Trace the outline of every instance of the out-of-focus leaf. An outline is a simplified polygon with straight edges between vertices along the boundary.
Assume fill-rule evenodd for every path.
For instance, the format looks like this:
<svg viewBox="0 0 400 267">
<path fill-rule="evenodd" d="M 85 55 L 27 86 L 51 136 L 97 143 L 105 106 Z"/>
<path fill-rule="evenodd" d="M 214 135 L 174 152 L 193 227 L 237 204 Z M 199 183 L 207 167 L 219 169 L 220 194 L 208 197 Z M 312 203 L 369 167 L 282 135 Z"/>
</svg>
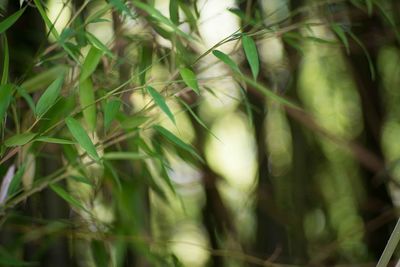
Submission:
<svg viewBox="0 0 400 267">
<path fill-rule="evenodd" d="M 256 79 L 258 75 L 259 71 L 259 59 L 256 45 L 252 38 L 248 37 L 247 35 L 243 35 L 242 40 L 242 45 L 245 52 L 246 57 L 251 69 L 254 79 Z"/>
<path fill-rule="evenodd" d="M 181 68 L 180 70 L 180 74 L 182 78 L 188 87 L 192 88 L 197 94 L 200 94 L 200 91 L 196 76 L 195 75 L 190 69 L 186 68 Z"/>
<path fill-rule="evenodd" d="M 8 191 L 8 196 L 12 196 L 19 188 L 21 183 L 22 177 L 24 173 L 26 168 L 26 164 L 28 164 L 30 163 L 26 163 L 22 165 L 18 168 L 18 169 L 14 176 L 14 177 L 11 182 Z"/>
<path fill-rule="evenodd" d="M 89 32 L 85 32 L 86 37 L 91 44 L 93 46 L 100 50 L 105 54 L 112 58 L 115 58 L 114 54 L 111 51 L 107 46 L 102 43 L 99 39 Z"/>
<path fill-rule="evenodd" d="M 171 21 L 166 17 L 158 10 L 151 6 L 142 2 L 135 0 L 133 2 L 136 7 L 144 11 L 157 20 L 162 24 L 166 25 L 170 27 L 179 35 L 191 41 L 195 39 L 188 34 L 184 32 Z"/>
<path fill-rule="evenodd" d="M 3 266 L 17 267 L 24 266 L 38 266 L 38 263 L 36 262 L 29 262 L 23 261 L 16 259 L 7 251 L 4 248 L 0 247 L 0 265 Z"/>
<path fill-rule="evenodd" d="M 9 52 L 8 43 L 6 35 L 3 35 L 4 56 L 3 67 L 3 71 L 1 81 L 1 85 L 7 84 L 8 80 L 9 70 Z"/>
<path fill-rule="evenodd" d="M 92 240 L 91 243 L 91 248 L 93 256 L 93 258 L 95 262 L 97 267 L 108 267 L 110 259 L 109 254 L 103 242 L 98 240 Z"/>
<path fill-rule="evenodd" d="M 55 103 L 60 93 L 64 79 L 64 76 L 60 76 L 51 84 L 50 85 L 42 95 L 38 101 L 35 109 L 36 117 L 42 117 Z"/>
<path fill-rule="evenodd" d="M 85 79 L 87 80 L 80 80 L 79 85 L 79 96 L 81 108 L 82 108 L 83 116 L 85 120 L 90 131 L 94 131 L 96 127 L 96 120 L 97 122 L 96 112 L 95 95 L 93 86 L 92 82 L 90 78 Z"/>
<path fill-rule="evenodd" d="M 78 121 L 71 117 L 69 117 L 65 119 L 65 121 L 67 126 L 72 135 L 83 149 L 85 150 L 90 157 L 96 161 L 100 161 L 100 158 L 95 147 L 90 138 L 84 129 Z"/>
<path fill-rule="evenodd" d="M 50 184 L 50 188 L 58 195 L 73 206 L 74 206 L 77 208 L 87 211 L 81 203 L 75 198 L 71 195 L 64 189 L 61 187 L 55 184 Z"/>
<path fill-rule="evenodd" d="M 4 32 L 14 24 L 19 18 L 23 13 L 25 10 L 25 8 L 23 8 L 14 13 L 2 21 L 0 23 L 0 34 Z"/>
<path fill-rule="evenodd" d="M 35 112 L 35 106 L 34 102 L 32 98 L 26 91 L 23 87 L 19 86 L 18 85 L 17 90 L 18 94 L 23 97 L 32 111 L 34 114 Z"/>
<path fill-rule="evenodd" d="M 152 87 L 151 86 L 147 86 L 147 90 L 148 92 L 151 96 L 156 104 L 169 118 L 174 124 L 176 123 L 175 118 L 173 114 L 166 103 L 163 96 L 159 93 Z"/>
<path fill-rule="evenodd" d="M 120 101 L 116 99 L 112 99 L 105 104 L 104 111 L 104 127 L 106 130 L 110 127 L 112 122 L 116 116 L 120 109 L 121 103 Z"/>
<path fill-rule="evenodd" d="M 57 66 L 36 74 L 31 78 L 25 81 L 21 86 L 23 88 L 28 92 L 26 93 L 31 93 L 48 86 L 52 82 L 59 77 L 60 77 L 60 73 L 65 73 L 65 72 L 67 68 L 63 65 L 59 66 Z"/>
<path fill-rule="evenodd" d="M 214 56 L 215 56 L 230 67 L 233 71 L 240 73 L 239 67 L 237 65 L 229 56 L 222 52 L 218 50 L 215 50 L 212 52 Z"/>
<path fill-rule="evenodd" d="M 121 13 L 121 14 L 126 15 L 134 19 L 135 17 L 132 12 L 122 0 L 110 0 L 109 2 L 115 9 Z"/>
<path fill-rule="evenodd" d="M 147 71 L 151 65 L 152 63 L 152 58 L 153 48 L 151 43 L 144 43 L 146 44 L 142 44 L 140 54 L 140 59 L 139 63 L 138 68 L 139 81 L 141 85 L 144 85 L 146 81 L 146 75 Z"/>
<path fill-rule="evenodd" d="M 196 152 L 193 147 L 189 145 L 184 142 L 179 138 L 171 132 L 163 127 L 159 125 L 156 125 L 152 127 L 163 136 L 171 142 L 173 143 L 182 149 L 188 152 L 200 160 L 203 161 L 199 155 Z"/>
<path fill-rule="evenodd" d="M 337 34 L 338 38 L 340 39 L 344 46 L 348 55 L 350 53 L 350 49 L 348 40 L 344 31 L 341 26 L 340 26 L 337 24 L 333 24 L 331 27 L 333 31 Z"/>
<path fill-rule="evenodd" d="M 26 132 L 27 133 L 18 134 L 13 136 L 4 141 L 5 146 L 10 147 L 16 146 L 20 146 L 24 145 L 28 143 L 37 135 L 36 133 Z"/>
<path fill-rule="evenodd" d="M 0 126 L 2 125 L 3 121 L 5 115 L 11 100 L 14 88 L 14 86 L 10 84 L 3 84 L 5 85 L 0 85 Z"/>
<path fill-rule="evenodd" d="M 170 18 L 173 23 L 177 25 L 179 24 L 179 11 L 178 0 L 170 0 L 169 5 L 169 12 Z"/>
<path fill-rule="evenodd" d="M 102 55 L 102 51 L 93 46 L 92 45 L 86 57 L 81 69 L 80 80 L 85 80 L 90 77 L 90 76 L 95 70 L 100 60 Z"/>
<path fill-rule="evenodd" d="M 35 138 L 34 142 L 35 141 L 43 142 L 47 143 L 62 144 L 67 144 L 65 145 L 72 144 L 76 144 L 76 142 L 70 140 L 57 138 L 46 136 L 42 136 Z"/>
<path fill-rule="evenodd" d="M 357 36 L 351 32 L 349 32 L 349 34 L 356 43 L 360 46 L 364 53 L 367 59 L 369 67 L 371 74 L 371 79 L 374 80 L 375 80 L 375 70 L 374 65 L 373 63 L 370 55 L 367 48 L 365 46 Z"/>
<path fill-rule="evenodd" d="M 78 176 L 74 175 L 69 177 L 72 177 L 70 178 L 78 182 L 86 184 L 92 186 L 94 186 L 94 183 L 89 179 L 83 176 Z"/>
<path fill-rule="evenodd" d="M 126 117 L 121 123 L 121 127 L 124 129 L 133 129 L 138 127 L 144 123 L 150 118 L 145 116 L 139 115 L 133 115 Z"/>
<path fill-rule="evenodd" d="M 103 158 L 107 160 L 136 160 L 148 158 L 148 155 L 143 154 L 134 152 L 108 152 L 103 155 Z"/>
<path fill-rule="evenodd" d="M 9 187 L 14 177 L 15 167 L 14 165 L 11 165 L 8 169 L 4 177 L 3 178 L 0 190 L 0 205 L 3 205 L 8 195 Z"/>
</svg>

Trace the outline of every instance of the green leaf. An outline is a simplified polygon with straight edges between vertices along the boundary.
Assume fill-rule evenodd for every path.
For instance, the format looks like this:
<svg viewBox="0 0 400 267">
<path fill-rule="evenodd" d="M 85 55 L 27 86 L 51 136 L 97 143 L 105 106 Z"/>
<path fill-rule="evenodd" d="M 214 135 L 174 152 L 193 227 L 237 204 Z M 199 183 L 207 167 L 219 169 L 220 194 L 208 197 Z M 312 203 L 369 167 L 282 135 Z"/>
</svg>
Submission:
<svg viewBox="0 0 400 267">
<path fill-rule="evenodd" d="M 62 75 L 53 82 L 46 90 L 39 99 L 35 109 L 36 117 L 42 117 L 55 103 L 60 93 L 62 85 L 63 85 L 64 75 Z"/>
<path fill-rule="evenodd" d="M 171 132 L 163 127 L 159 125 L 154 125 L 153 128 L 167 139 L 182 149 L 188 152 L 194 156 L 202 161 L 203 161 L 201 158 L 192 147 L 184 142 Z"/>
<path fill-rule="evenodd" d="M 132 12 L 123 1 L 119 0 L 110 0 L 109 2 L 115 9 L 121 13 L 121 14 L 126 15 L 134 19 L 135 17 Z"/>
<path fill-rule="evenodd" d="M 149 94 L 150 94 L 154 101 L 159 107 L 169 118 L 175 125 L 176 123 L 175 118 L 173 114 L 166 103 L 163 96 L 159 93 L 152 87 L 151 86 L 147 86 L 147 90 Z"/>
<path fill-rule="evenodd" d="M 103 158 L 107 160 L 136 160 L 148 158 L 148 155 L 138 153 L 134 152 L 108 152 L 103 155 Z"/>
<path fill-rule="evenodd" d="M 92 186 L 94 186 L 94 183 L 89 179 L 83 176 L 77 176 L 73 175 L 71 176 L 70 177 L 70 178 L 78 182 L 86 184 Z"/>
<path fill-rule="evenodd" d="M 68 193 L 66 190 L 59 186 L 55 184 L 50 184 L 50 188 L 58 195 L 73 206 L 74 206 L 77 208 L 87 211 L 79 201 Z"/>
<path fill-rule="evenodd" d="M 5 141 L 4 143 L 6 147 L 22 146 L 28 143 L 37 135 L 36 133 L 26 132 L 27 133 L 18 134 L 11 137 L 6 140 Z"/>
<path fill-rule="evenodd" d="M 14 193 L 18 191 L 22 178 L 26 168 L 26 164 L 30 163 L 28 162 L 29 163 L 25 163 L 19 167 L 12 180 L 8 189 L 8 196 L 12 196 Z"/>
<path fill-rule="evenodd" d="M 82 66 L 81 71 L 80 80 L 85 80 L 90 77 L 90 76 L 95 70 L 100 60 L 102 55 L 102 51 L 93 46 L 92 45 L 88 53 Z"/>
<path fill-rule="evenodd" d="M 174 32 L 190 41 L 194 41 L 195 39 L 191 36 L 188 34 L 184 32 L 176 25 L 170 20 L 166 17 L 158 10 L 151 6 L 142 2 L 140 2 L 137 0 L 133 1 L 133 2 L 136 7 L 144 11 L 160 23 L 165 25 L 168 26 L 173 29 Z"/>
<path fill-rule="evenodd" d="M 10 84 L 4 84 L 0 85 L 0 126 L 2 125 L 3 121 L 5 115 L 11 100 L 13 92 L 14 86 Z"/>
<path fill-rule="evenodd" d="M 95 147 L 85 130 L 78 121 L 71 117 L 69 117 L 65 119 L 65 121 L 67 126 L 72 135 L 76 140 L 82 148 L 82 149 L 86 151 L 89 156 L 96 161 L 100 161 L 100 158 L 97 152 Z"/>
<path fill-rule="evenodd" d="M 2 21 L 0 23 L 0 34 L 4 32 L 14 24 L 19 18 L 23 13 L 25 10 L 25 8 L 19 10 Z"/>
<path fill-rule="evenodd" d="M 243 35 L 242 40 L 242 45 L 245 52 L 246 57 L 251 69 L 254 79 L 256 79 L 258 75 L 259 71 L 259 59 L 256 45 L 252 38 L 249 37 L 245 35 Z"/>
<path fill-rule="evenodd" d="M 93 256 L 94 261 L 96 265 L 96 267 L 107 267 L 109 266 L 110 258 L 109 254 L 103 242 L 98 240 L 93 239 L 92 241 L 91 239 L 91 248 Z"/>
<path fill-rule="evenodd" d="M 350 49 L 348 40 L 345 33 L 342 28 L 342 27 L 337 24 L 333 24 L 331 27 L 333 31 L 337 34 L 338 38 L 340 39 L 344 46 L 348 55 L 350 53 Z"/>
<path fill-rule="evenodd" d="M 180 74 L 182 78 L 188 87 L 192 88 L 197 94 L 200 94 L 200 91 L 196 76 L 195 75 L 190 69 L 186 68 L 182 68 L 181 70 L 180 68 Z"/>
<path fill-rule="evenodd" d="M 72 144 L 76 144 L 76 142 L 70 140 L 57 138 L 45 136 L 42 136 L 35 138 L 34 142 L 35 141 L 48 143 L 61 144 L 67 144 L 65 145 Z"/>
<path fill-rule="evenodd" d="M 67 68 L 63 65 L 54 67 L 36 74 L 31 78 L 25 81 L 21 86 L 23 88 L 28 92 L 26 93 L 31 93 L 48 86 L 48 85 L 60 76 L 60 73 L 65 73 L 65 72 Z"/>
<path fill-rule="evenodd" d="M 222 52 L 218 50 L 214 50 L 213 52 L 212 50 L 213 55 L 215 56 L 230 67 L 232 70 L 238 73 L 240 73 L 239 67 L 237 65 L 229 56 Z"/>
<path fill-rule="evenodd" d="M 150 118 L 145 116 L 139 115 L 133 115 L 125 118 L 121 123 L 121 127 L 124 129 L 133 129 L 138 127 L 144 123 Z"/>
<path fill-rule="evenodd" d="M 79 95 L 80 103 L 82 110 L 83 116 L 85 120 L 90 131 L 94 131 L 96 127 L 96 120 L 97 122 L 96 112 L 95 95 L 92 82 L 90 78 L 85 79 L 87 80 L 80 80 L 79 85 Z"/>
<path fill-rule="evenodd" d="M 9 52 L 8 43 L 6 35 L 3 35 L 4 56 L 3 71 L 1 81 L 2 86 L 8 82 L 9 68 Z"/>
<path fill-rule="evenodd" d="M 102 43 L 99 39 L 89 32 L 85 32 L 86 37 L 92 46 L 93 46 L 100 50 L 107 55 L 112 58 L 115 58 L 114 54 L 111 51 L 107 46 Z"/>
<path fill-rule="evenodd" d="M 371 75 L 371 79 L 374 80 L 375 80 L 375 70 L 374 65 L 373 63 L 370 55 L 367 48 L 365 46 L 357 36 L 351 32 L 349 32 L 349 34 L 356 43 L 360 46 L 364 53 L 368 62 L 369 67 Z"/>
<path fill-rule="evenodd" d="M 35 106 L 34 102 L 32 98 L 26 91 L 23 87 L 19 86 L 18 85 L 17 90 L 18 94 L 23 97 L 32 111 L 34 114 L 35 112 Z"/>
<path fill-rule="evenodd" d="M 169 10 L 170 18 L 173 23 L 177 25 L 179 24 L 179 11 L 178 0 L 170 0 L 169 5 Z"/>
<path fill-rule="evenodd" d="M 106 130 L 110 127 L 112 122 L 118 113 L 120 109 L 121 103 L 119 100 L 113 99 L 109 101 L 108 101 L 105 106 L 104 109 L 104 127 Z"/>
<path fill-rule="evenodd" d="M 140 85 L 144 85 L 146 81 L 146 74 L 152 64 L 153 48 L 151 43 L 145 43 L 141 45 L 140 54 L 140 59 L 138 67 L 138 73 Z"/>
</svg>

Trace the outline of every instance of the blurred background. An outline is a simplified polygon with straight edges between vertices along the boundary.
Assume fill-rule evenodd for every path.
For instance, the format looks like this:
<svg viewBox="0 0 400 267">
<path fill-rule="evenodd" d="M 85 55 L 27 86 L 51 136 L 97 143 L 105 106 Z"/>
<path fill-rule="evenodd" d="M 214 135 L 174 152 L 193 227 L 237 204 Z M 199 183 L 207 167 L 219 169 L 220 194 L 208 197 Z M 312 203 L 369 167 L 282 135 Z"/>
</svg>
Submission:
<svg viewBox="0 0 400 267">
<path fill-rule="evenodd" d="M 6 158 L 12 149 L 3 147 L 0 174 L 4 177 L 10 165 L 25 166 L 19 191 L 7 201 L 14 204 L 2 214 L 0 266 L 182 266 L 198 267 L 243 266 L 375 266 L 389 238 L 398 216 L 400 173 L 400 67 L 399 27 L 400 2 L 396 0 L 186 0 L 124 1 L 80 0 L 14 1 L 1 0 L 0 5 L 6 18 L 24 6 L 25 12 L 7 32 L 9 56 L 9 80 L 21 86 L 35 102 L 61 69 L 67 72 L 62 96 L 46 119 L 33 126 L 40 132 L 73 113 L 79 90 L 74 80 L 81 66 L 70 56 L 75 54 L 81 63 L 92 45 L 105 51 L 91 77 L 97 100 L 113 89 L 120 87 L 121 113 L 107 134 L 102 125 L 102 101 L 97 103 L 97 127 L 90 136 L 96 142 L 111 142 L 110 146 L 97 147 L 99 154 L 117 151 L 150 151 L 163 156 L 160 160 L 141 159 L 110 161 L 102 166 L 95 164 L 81 170 L 66 164 L 82 152 L 77 146 L 33 143 L 19 147 L 15 157 Z M 25 98 L 18 97 L 12 103 L 1 139 L 29 129 L 34 121 Z M 164 127 L 187 144 L 191 144 L 203 161 L 171 145 L 158 133 L 141 125 L 137 120 L 126 121 L 133 114 L 143 114 Z M 13 202 L 46 177 L 56 178 L 62 168 L 69 169 L 66 178 L 60 184 L 67 196 L 46 187 Z M 166 92 L 166 102 L 174 114 L 175 124 L 152 101 L 152 97 L 138 87 L 149 84 L 159 92 Z M 260 72 L 252 78 L 254 63 L 249 63 L 242 45 L 242 33 L 254 40 Z M 181 81 L 177 69 L 187 65 L 196 75 L 201 94 L 197 95 Z M 235 62 L 245 78 L 239 76 L 226 64 L 213 55 L 212 50 L 222 51 Z M 38 10 L 38 1 L 59 35 L 55 35 Z M 49 131 L 53 135 L 69 136 L 65 128 L 57 126 Z M 91 213 L 71 205 L 72 197 Z M 118 132 L 130 137 L 120 142 Z M 97 184 L 92 187 L 82 176 Z"/>
</svg>

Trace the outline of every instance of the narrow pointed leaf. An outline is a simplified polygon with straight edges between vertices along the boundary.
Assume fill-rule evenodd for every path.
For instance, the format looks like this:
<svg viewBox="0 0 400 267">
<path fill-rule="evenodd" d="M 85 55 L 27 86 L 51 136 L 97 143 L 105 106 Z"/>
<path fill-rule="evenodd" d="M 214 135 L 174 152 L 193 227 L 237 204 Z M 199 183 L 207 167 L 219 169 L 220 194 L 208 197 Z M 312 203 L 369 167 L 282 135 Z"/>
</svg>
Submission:
<svg viewBox="0 0 400 267">
<path fill-rule="evenodd" d="M 63 76 L 59 76 L 54 82 L 50 84 L 50 85 L 42 95 L 38 101 L 36 107 L 35 111 L 36 113 L 36 117 L 42 117 L 55 103 L 60 93 L 63 83 L 64 78 Z"/>
<path fill-rule="evenodd" d="M 35 141 L 48 143 L 61 144 L 76 144 L 76 142 L 70 140 L 57 138 L 45 136 L 42 136 L 35 138 L 34 142 Z"/>
<path fill-rule="evenodd" d="M 133 115 L 124 119 L 121 123 L 121 127 L 124 129 L 133 129 L 138 127 L 144 123 L 150 118 L 145 116 L 139 115 Z"/>
<path fill-rule="evenodd" d="M 86 210 L 80 202 L 75 198 L 69 194 L 66 190 L 59 186 L 55 184 L 50 184 L 50 188 L 59 196 L 69 203 L 73 206 L 75 207 L 86 211 Z"/>
<path fill-rule="evenodd" d="M 190 69 L 186 68 L 182 68 L 181 70 L 180 68 L 180 74 L 186 85 L 191 88 L 198 94 L 200 94 L 200 91 L 197 79 L 194 73 Z"/>
<path fill-rule="evenodd" d="M 5 115 L 11 100 L 13 92 L 14 86 L 10 84 L 3 84 L 5 85 L 0 85 L 0 126 L 2 125 L 3 121 Z"/>
<path fill-rule="evenodd" d="M 341 26 L 337 25 L 338 24 L 334 24 L 331 26 L 333 30 L 337 35 L 340 40 L 343 44 L 346 50 L 347 54 L 351 53 L 350 52 L 350 49 L 348 40 L 344 31 Z"/>
<path fill-rule="evenodd" d="M 18 168 L 18 170 L 15 174 L 10 184 L 8 191 L 8 196 L 12 196 L 15 192 L 17 192 L 20 186 L 22 178 L 26 168 L 26 163 L 22 165 Z"/>
<path fill-rule="evenodd" d="M 246 57 L 251 69 L 254 79 L 256 79 L 258 75 L 259 71 L 259 59 L 256 45 L 252 38 L 249 37 L 245 35 L 243 35 L 242 40 L 243 49 L 244 49 Z"/>
<path fill-rule="evenodd" d="M 183 141 L 171 132 L 163 127 L 159 125 L 156 125 L 152 127 L 163 136 L 171 142 L 173 143 L 182 149 L 188 152 L 193 155 L 197 158 L 201 160 L 203 160 L 201 158 L 191 146 Z"/>
<path fill-rule="evenodd" d="M 1 84 L 3 85 L 7 83 L 8 82 L 9 68 L 9 52 L 8 43 L 6 35 L 3 35 L 4 56 L 3 69 L 2 77 L 1 80 Z"/>
<path fill-rule="evenodd" d="M 95 71 L 100 60 L 102 55 L 102 51 L 92 46 L 89 51 L 82 66 L 80 78 L 80 80 L 85 80 Z"/>
<path fill-rule="evenodd" d="M 106 130 L 110 127 L 112 122 L 118 113 L 120 109 L 121 103 L 119 100 L 113 99 L 106 103 L 105 107 L 104 108 L 104 127 Z"/>
<path fill-rule="evenodd" d="M 179 11 L 178 0 L 170 0 L 169 5 L 169 11 L 170 19 L 174 24 L 178 25 L 179 23 Z"/>
<path fill-rule="evenodd" d="M 230 67 L 233 71 L 240 73 L 240 71 L 237 65 L 229 56 L 222 52 L 218 50 L 215 50 L 212 52 L 214 56 L 215 56 Z"/>
<path fill-rule="evenodd" d="M 85 79 L 87 80 L 80 80 L 79 85 L 79 96 L 81 108 L 82 108 L 83 116 L 85 120 L 90 131 L 94 131 L 96 127 L 96 120 L 97 122 L 96 112 L 95 95 L 93 86 L 92 82 L 90 78 Z"/>
<path fill-rule="evenodd" d="M 0 34 L 4 32 L 14 24 L 19 18 L 23 13 L 25 10 L 25 8 L 19 10 L 2 21 L 0 23 Z"/>
<path fill-rule="evenodd" d="M 76 140 L 83 150 L 85 150 L 90 157 L 96 161 L 100 161 L 100 158 L 94 145 L 85 130 L 78 121 L 71 117 L 69 117 L 65 119 L 65 121 L 67 126 L 72 135 Z"/>
<path fill-rule="evenodd" d="M 109 160 L 136 160 L 148 158 L 148 155 L 143 154 L 134 152 L 108 152 L 110 153 L 105 153 L 103 156 L 104 159 Z"/>
<path fill-rule="evenodd" d="M 175 124 L 175 118 L 173 114 L 166 103 L 163 96 L 159 93 L 152 87 L 151 86 L 147 86 L 147 90 L 149 94 L 150 94 L 157 106 L 169 117 L 171 121 Z"/>
<path fill-rule="evenodd" d="M 6 147 L 22 146 L 28 143 L 37 135 L 36 133 L 26 132 L 27 133 L 18 134 L 11 137 L 6 140 L 5 141 L 4 143 Z"/>
<path fill-rule="evenodd" d="M 102 43 L 99 39 L 89 32 L 85 32 L 85 34 L 89 42 L 95 47 L 100 50 L 105 54 L 112 58 L 116 57 L 114 55 L 108 47 Z"/>
</svg>

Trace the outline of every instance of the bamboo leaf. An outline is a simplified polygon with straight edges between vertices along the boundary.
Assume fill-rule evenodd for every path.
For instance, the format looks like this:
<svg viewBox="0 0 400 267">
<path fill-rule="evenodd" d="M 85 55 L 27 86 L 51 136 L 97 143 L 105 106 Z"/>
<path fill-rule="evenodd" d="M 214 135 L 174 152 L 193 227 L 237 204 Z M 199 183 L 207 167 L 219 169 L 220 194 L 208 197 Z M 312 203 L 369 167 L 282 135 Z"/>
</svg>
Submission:
<svg viewBox="0 0 400 267">
<path fill-rule="evenodd" d="M 180 74 L 182 78 L 188 87 L 192 88 L 197 94 L 200 94 L 199 86 L 195 74 L 190 69 L 186 68 L 182 68 L 181 70 L 180 68 Z"/>
<path fill-rule="evenodd" d="M 151 96 L 156 104 L 169 118 L 175 125 L 176 123 L 175 118 L 173 114 L 166 103 L 163 96 L 159 93 L 152 87 L 151 86 L 147 86 L 147 90 L 148 92 Z"/>
<path fill-rule="evenodd" d="M 102 55 L 102 51 L 93 46 L 92 45 L 88 53 L 82 66 L 81 71 L 80 80 L 85 80 L 90 77 L 90 76 L 95 70 L 100 60 Z"/>
<path fill-rule="evenodd" d="M 14 86 L 10 84 L 4 84 L 0 85 L 0 126 L 2 125 L 3 121 L 5 115 L 11 100 L 13 92 Z"/>
<path fill-rule="evenodd" d="M 6 140 L 5 141 L 4 143 L 6 147 L 22 146 L 28 143 L 37 135 L 36 133 L 26 132 L 27 133 L 18 134 L 11 137 Z"/>
<path fill-rule="evenodd" d="M 0 34 L 4 32 L 14 24 L 20 17 L 22 15 L 26 8 L 23 8 L 14 13 L 2 21 L 0 23 Z"/>
<path fill-rule="evenodd" d="M 233 71 L 240 73 L 239 67 L 237 65 L 229 56 L 222 52 L 218 50 L 214 50 L 213 52 L 212 50 L 213 55 L 215 56 L 230 67 Z"/>
<path fill-rule="evenodd" d="M 126 15 L 134 19 L 135 17 L 132 12 L 123 1 L 119 0 L 110 0 L 109 2 L 115 9 L 121 13 L 121 14 Z"/>
<path fill-rule="evenodd" d="M 63 65 L 54 67 L 39 73 L 35 75 L 31 78 L 25 81 L 21 86 L 23 88 L 28 92 L 26 93 L 31 93 L 48 86 L 56 79 L 60 76 L 60 73 L 65 73 L 65 72 L 67 68 Z"/>
<path fill-rule="evenodd" d="M 112 122 L 118 113 L 120 109 L 121 103 L 119 100 L 114 99 L 107 102 L 104 108 L 104 127 L 106 130 L 110 127 Z"/>
<path fill-rule="evenodd" d="M 8 43 L 6 35 L 3 35 L 4 56 L 3 71 L 1 81 L 2 86 L 8 82 L 9 68 L 9 52 Z"/>
<path fill-rule="evenodd" d="M 55 103 L 57 99 L 60 94 L 61 88 L 63 84 L 64 77 L 63 76 L 59 76 L 46 90 L 39 99 L 35 109 L 36 117 L 42 117 Z"/>
<path fill-rule="evenodd" d="M 72 135 L 76 140 L 82 148 L 82 149 L 86 151 L 89 156 L 96 161 L 100 161 L 100 158 L 93 143 L 84 129 L 78 121 L 71 117 L 69 117 L 65 119 L 65 121 L 67 126 Z"/>
<path fill-rule="evenodd" d="M 340 39 L 344 46 L 348 55 L 350 53 L 350 49 L 348 40 L 344 31 L 338 24 L 333 24 L 331 27 L 333 31 L 337 34 L 338 38 Z"/>
<path fill-rule="evenodd" d="M 242 40 L 242 45 L 245 52 L 246 57 L 251 69 L 254 79 L 256 79 L 258 75 L 259 71 L 259 59 L 256 45 L 252 38 L 249 37 L 245 35 L 243 35 Z"/>
<path fill-rule="evenodd" d="M 108 152 L 110 153 L 105 153 L 103 156 L 104 159 L 109 160 L 136 160 L 148 158 L 149 156 L 147 155 L 134 152 Z"/>
<path fill-rule="evenodd" d="M 15 192 L 17 192 L 21 183 L 22 177 L 25 171 L 27 162 L 26 164 L 21 165 L 18 169 L 18 170 L 15 174 L 12 180 L 8 189 L 8 196 L 12 196 Z"/>
<path fill-rule="evenodd" d="M 100 50 L 105 54 L 112 58 L 115 58 L 114 54 L 111 51 L 107 46 L 102 43 L 99 39 L 89 32 L 85 32 L 86 37 L 90 43 L 91 45 Z"/>
<path fill-rule="evenodd" d="M 202 161 L 203 161 L 201 158 L 192 147 L 184 142 L 179 138 L 171 132 L 163 127 L 159 125 L 154 125 L 153 128 L 163 136 L 171 142 L 173 143 L 182 149 L 188 152 L 194 156 Z"/>
<path fill-rule="evenodd" d="M 80 209 L 87 211 L 80 202 L 66 191 L 66 190 L 59 186 L 55 184 L 50 184 L 50 188 L 59 196 L 67 202 L 71 204 L 73 206 Z"/>
<path fill-rule="evenodd" d="M 134 115 L 132 116 L 126 117 L 121 123 L 121 127 L 124 129 L 133 129 L 138 127 L 148 120 L 150 118 L 145 116 L 139 115 Z"/>
<path fill-rule="evenodd" d="M 96 127 L 96 123 L 97 119 L 96 114 L 95 95 L 93 86 L 92 82 L 90 78 L 85 79 L 87 80 L 80 80 L 79 85 L 79 95 L 80 103 L 82 110 L 83 116 L 85 120 L 90 131 L 94 131 Z"/>
<path fill-rule="evenodd" d="M 34 142 L 35 141 L 48 143 L 61 144 L 65 144 L 67 145 L 72 144 L 76 144 L 76 142 L 70 140 L 57 138 L 45 136 L 42 136 L 35 138 Z"/>
<path fill-rule="evenodd" d="M 169 5 L 169 9 L 170 19 L 174 24 L 178 25 L 179 23 L 179 9 L 178 0 L 170 0 Z"/>
</svg>

